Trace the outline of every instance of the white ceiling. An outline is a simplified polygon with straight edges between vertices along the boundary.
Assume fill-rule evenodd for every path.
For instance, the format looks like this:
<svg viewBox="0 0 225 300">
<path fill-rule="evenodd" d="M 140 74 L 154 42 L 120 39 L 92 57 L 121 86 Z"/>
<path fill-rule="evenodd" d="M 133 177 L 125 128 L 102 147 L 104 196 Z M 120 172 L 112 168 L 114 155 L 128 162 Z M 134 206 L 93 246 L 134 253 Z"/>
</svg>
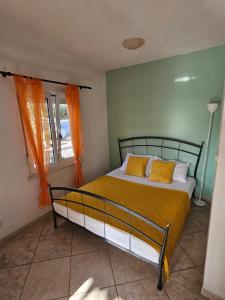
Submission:
<svg viewBox="0 0 225 300">
<path fill-rule="evenodd" d="M 51 49 L 69 55 L 73 59 L 99 68 L 103 70 L 109 70 L 135 64 L 199 50 L 219 45 L 225 44 L 225 0 L 63 0 L 12 0 L 6 1 L 0 0 L 0 44 L 12 42 L 12 45 L 27 45 L 27 56 L 33 48 L 41 55 L 45 55 L 46 48 L 51 53 Z M 132 51 L 125 49 L 121 46 L 124 39 L 135 36 L 144 38 L 146 42 L 142 48 Z"/>
</svg>

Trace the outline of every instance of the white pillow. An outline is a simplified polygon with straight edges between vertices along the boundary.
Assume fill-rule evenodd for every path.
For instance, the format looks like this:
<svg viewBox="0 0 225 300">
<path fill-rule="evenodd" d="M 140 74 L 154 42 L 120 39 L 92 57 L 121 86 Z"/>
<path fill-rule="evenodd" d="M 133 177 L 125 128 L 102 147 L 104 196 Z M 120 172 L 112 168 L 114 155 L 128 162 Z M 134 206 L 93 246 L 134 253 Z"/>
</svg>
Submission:
<svg viewBox="0 0 225 300">
<path fill-rule="evenodd" d="M 146 157 L 150 159 L 149 160 L 146 167 L 146 171 L 145 175 L 148 176 L 149 176 L 151 166 L 151 162 L 155 157 L 156 156 L 148 155 L 139 155 L 128 153 L 127 152 L 126 157 L 121 167 L 120 166 L 120 170 L 125 172 L 125 171 L 127 167 L 128 161 L 130 156 L 142 157 Z"/>
<path fill-rule="evenodd" d="M 176 161 L 176 165 L 174 169 L 173 178 L 173 180 L 181 182 L 186 183 L 187 179 L 187 173 L 189 168 L 191 164 L 189 163 L 185 163 Z"/>
</svg>

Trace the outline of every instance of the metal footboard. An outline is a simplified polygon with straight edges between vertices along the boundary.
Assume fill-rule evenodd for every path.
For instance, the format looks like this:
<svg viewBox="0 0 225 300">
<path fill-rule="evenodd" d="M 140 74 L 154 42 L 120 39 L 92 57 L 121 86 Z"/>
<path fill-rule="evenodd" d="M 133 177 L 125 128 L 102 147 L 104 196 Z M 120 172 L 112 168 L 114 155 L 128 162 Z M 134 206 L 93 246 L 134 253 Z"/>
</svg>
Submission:
<svg viewBox="0 0 225 300">
<path fill-rule="evenodd" d="M 93 193 L 79 189 L 63 187 L 53 187 L 49 184 L 49 188 L 51 199 L 53 215 L 54 225 L 55 229 L 57 226 L 57 215 L 64 217 L 56 212 L 53 205 L 54 201 L 61 200 L 66 203 L 67 213 L 68 217 L 68 203 L 72 203 L 80 206 L 84 208 L 85 207 L 93 209 L 95 211 L 102 213 L 119 222 L 125 225 L 129 228 L 137 232 L 159 247 L 160 251 L 159 257 L 158 272 L 158 281 L 157 288 L 162 291 L 163 283 L 163 271 L 165 252 L 170 225 L 171 224 L 167 224 L 163 227 L 157 224 L 151 220 L 136 212 L 114 201 Z M 105 211 L 105 205 L 104 206 L 104 210 L 99 209 L 90 205 L 86 204 L 82 201 L 83 202 L 74 201 L 67 199 L 66 196 L 68 192 L 71 192 L 81 194 L 83 200 L 83 195 L 89 196 L 96 199 L 101 200 L 104 204 L 109 204 L 113 207 L 115 207 L 129 214 L 130 215 L 135 217 L 156 229 L 157 230 L 162 233 L 163 236 L 162 243 L 159 242 L 139 229 L 109 213 L 109 212 Z M 64 198 L 53 197 L 53 191 L 57 192 L 64 191 Z M 66 219 L 73 222 L 67 218 Z"/>
</svg>

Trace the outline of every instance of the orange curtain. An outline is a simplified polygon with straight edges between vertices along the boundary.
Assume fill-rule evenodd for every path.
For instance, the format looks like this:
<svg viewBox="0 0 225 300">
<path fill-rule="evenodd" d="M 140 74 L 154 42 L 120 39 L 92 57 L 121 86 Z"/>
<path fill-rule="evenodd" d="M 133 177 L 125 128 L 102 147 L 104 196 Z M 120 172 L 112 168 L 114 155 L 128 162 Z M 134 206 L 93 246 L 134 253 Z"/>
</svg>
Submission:
<svg viewBox="0 0 225 300">
<path fill-rule="evenodd" d="M 84 180 L 82 171 L 82 167 L 81 158 L 83 151 L 82 141 L 81 124 L 80 110 L 79 91 L 77 86 L 71 85 L 67 85 L 66 90 L 66 100 L 68 108 L 69 118 L 70 128 L 71 132 L 71 136 L 73 148 L 75 160 L 75 187 L 79 187 L 83 184 Z"/>
<path fill-rule="evenodd" d="M 42 83 L 40 80 L 24 78 L 20 76 L 14 76 L 14 79 L 16 86 L 18 101 L 26 139 L 27 145 L 32 155 L 34 163 L 38 173 L 40 181 L 40 185 L 39 206 L 42 208 L 46 206 L 51 204 L 48 189 L 48 185 L 47 176 L 48 172 L 47 167 L 49 159 L 49 149 L 51 149 L 50 142 L 50 133 L 48 119 L 48 113 Z"/>
</svg>

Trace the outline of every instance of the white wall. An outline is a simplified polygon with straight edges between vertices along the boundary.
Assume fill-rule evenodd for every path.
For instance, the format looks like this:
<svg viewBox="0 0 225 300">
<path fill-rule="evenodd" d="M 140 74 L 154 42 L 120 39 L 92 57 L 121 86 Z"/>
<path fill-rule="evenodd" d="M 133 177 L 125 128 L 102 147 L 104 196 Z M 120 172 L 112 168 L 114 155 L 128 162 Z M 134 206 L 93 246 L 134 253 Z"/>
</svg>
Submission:
<svg viewBox="0 0 225 300">
<path fill-rule="evenodd" d="M 0 70 L 8 70 L 22 74 L 32 75 L 34 76 L 73 83 L 90 85 L 94 88 L 91 90 L 82 90 L 80 94 L 81 109 L 84 137 L 84 157 L 83 168 L 86 181 L 92 180 L 94 178 L 105 173 L 108 169 L 108 140 L 107 117 L 105 73 L 90 67 L 78 59 L 68 54 L 62 53 L 53 49 L 46 51 L 46 49 L 27 49 L 19 44 L 11 44 L 5 42 L 0 49 Z M 4 237 L 37 218 L 48 211 L 48 209 L 38 209 L 38 195 L 39 187 L 37 178 L 28 178 L 28 170 L 25 157 L 25 147 L 15 90 L 14 83 L 12 78 L 0 79 L 0 136 L 1 140 L 0 147 L 0 239 Z M 69 167 L 53 173 L 49 176 L 52 184 L 71 186 L 73 178 L 73 167 Z"/>
<path fill-rule="evenodd" d="M 223 106 L 221 126 L 220 139 L 218 159 L 216 175 L 215 184 L 212 202 L 210 221 L 207 250 L 206 255 L 205 270 L 203 286 L 202 292 L 211 299 L 217 299 L 212 296 L 216 295 L 225 300 L 225 110 Z M 223 105 L 224 107 L 224 100 Z"/>
</svg>

